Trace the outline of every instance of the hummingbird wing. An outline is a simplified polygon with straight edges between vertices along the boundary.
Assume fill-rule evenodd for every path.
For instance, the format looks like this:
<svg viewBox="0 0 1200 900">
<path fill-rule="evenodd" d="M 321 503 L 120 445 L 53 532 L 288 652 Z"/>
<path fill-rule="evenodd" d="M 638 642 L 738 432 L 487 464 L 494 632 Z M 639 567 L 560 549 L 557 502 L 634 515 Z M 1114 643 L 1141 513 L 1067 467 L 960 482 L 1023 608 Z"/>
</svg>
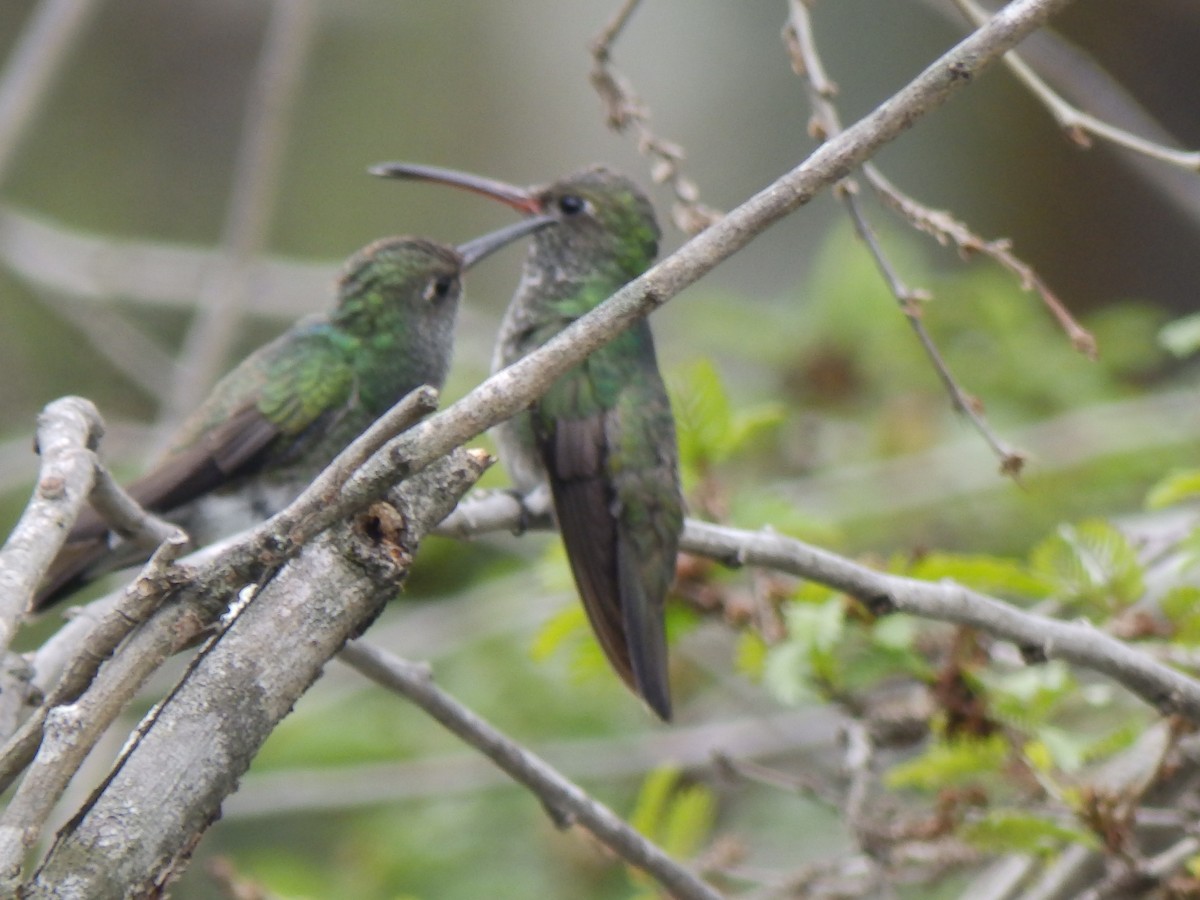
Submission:
<svg viewBox="0 0 1200 900">
<path fill-rule="evenodd" d="M 667 645 L 664 620 L 664 599 L 673 577 L 683 514 L 677 475 L 675 434 L 666 393 L 651 353 L 648 363 L 624 360 L 616 393 L 593 389 L 608 366 L 600 350 L 581 367 L 586 377 L 569 389 L 575 408 L 593 406 L 590 415 L 566 415 L 551 391 L 534 419 L 539 450 L 547 472 L 561 534 L 587 616 L 607 658 L 621 677 L 664 720 L 670 717 Z M 591 401 L 612 400 L 596 409 Z M 547 416 L 546 402 L 558 412 Z"/>
<path fill-rule="evenodd" d="M 282 455 L 281 446 L 326 429 L 354 400 L 355 372 L 345 356 L 314 327 L 304 332 L 286 334 L 255 352 L 218 383 L 204 403 L 180 426 L 170 448 L 150 472 L 128 485 L 126 490 L 144 509 L 162 515 L 260 470 Z M 34 599 L 33 609 L 43 608 L 95 576 L 96 565 L 112 554 L 115 537 L 101 517 L 88 507 L 79 517 Z M 133 564 L 138 556 L 131 556 L 118 564 Z"/>
</svg>

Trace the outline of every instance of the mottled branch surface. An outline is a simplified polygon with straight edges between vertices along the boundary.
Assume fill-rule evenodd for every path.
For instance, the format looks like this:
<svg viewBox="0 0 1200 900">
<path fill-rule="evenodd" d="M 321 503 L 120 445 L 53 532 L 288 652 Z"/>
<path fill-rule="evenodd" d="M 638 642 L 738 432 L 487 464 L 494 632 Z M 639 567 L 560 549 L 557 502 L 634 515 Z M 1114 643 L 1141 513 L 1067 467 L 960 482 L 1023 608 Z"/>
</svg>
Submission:
<svg viewBox="0 0 1200 900">
<path fill-rule="evenodd" d="M 350 524 L 338 525 L 311 543 L 249 602 L 217 640 L 204 649 L 177 688 L 147 721 L 100 792 L 62 833 L 22 895 L 30 898 L 139 896 L 159 889 L 183 863 L 269 733 L 319 674 L 326 661 L 375 617 L 401 581 L 421 536 L 440 519 L 481 472 L 486 460 L 478 455 L 461 451 L 398 490 L 394 508 L 373 509 Z"/>
</svg>

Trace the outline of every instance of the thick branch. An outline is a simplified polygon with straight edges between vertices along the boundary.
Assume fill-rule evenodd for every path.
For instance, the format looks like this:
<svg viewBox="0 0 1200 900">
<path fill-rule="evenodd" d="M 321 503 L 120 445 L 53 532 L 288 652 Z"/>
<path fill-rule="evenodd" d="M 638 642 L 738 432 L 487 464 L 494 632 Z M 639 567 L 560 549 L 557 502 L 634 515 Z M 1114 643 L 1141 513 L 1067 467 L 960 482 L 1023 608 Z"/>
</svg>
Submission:
<svg viewBox="0 0 1200 900">
<path fill-rule="evenodd" d="M 381 508 L 360 518 L 354 526 L 340 525 L 309 545 L 250 601 L 219 639 L 203 652 L 175 691 L 144 724 L 141 733 L 90 805 L 66 828 L 22 896 L 33 898 L 76 896 L 140 896 L 163 886 L 216 815 L 223 797 L 232 791 L 262 742 L 320 672 L 326 661 L 371 621 L 401 581 L 421 536 L 441 518 L 487 465 L 485 457 L 462 450 L 401 487 L 395 497 L 400 513 Z"/>
</svg>

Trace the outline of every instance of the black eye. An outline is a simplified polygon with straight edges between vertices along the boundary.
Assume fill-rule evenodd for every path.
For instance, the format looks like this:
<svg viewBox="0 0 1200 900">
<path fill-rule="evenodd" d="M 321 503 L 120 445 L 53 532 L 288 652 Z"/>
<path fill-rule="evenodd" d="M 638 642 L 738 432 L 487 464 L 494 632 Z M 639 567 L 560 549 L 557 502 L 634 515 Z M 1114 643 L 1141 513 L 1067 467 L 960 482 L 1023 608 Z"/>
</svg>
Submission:
<svg viewBox="0 0 1200 900">
<path fill-rule="evenodd" d="M 582 212 L 586 207 L 586 201 L 578 195 L 570 194 L 566 194 L 559 198 L 558 203 L 558 207 L 561 212 L 567 215 L 573 215 Z"/>
<path fill-rule="evenodd" d="M 444 299 L 451 293 L 455 286 L 456 280 L 454 276 L 440 276 L 431 282 L 427 291 L 427 297 L 440 299 Z"/>
</svg>

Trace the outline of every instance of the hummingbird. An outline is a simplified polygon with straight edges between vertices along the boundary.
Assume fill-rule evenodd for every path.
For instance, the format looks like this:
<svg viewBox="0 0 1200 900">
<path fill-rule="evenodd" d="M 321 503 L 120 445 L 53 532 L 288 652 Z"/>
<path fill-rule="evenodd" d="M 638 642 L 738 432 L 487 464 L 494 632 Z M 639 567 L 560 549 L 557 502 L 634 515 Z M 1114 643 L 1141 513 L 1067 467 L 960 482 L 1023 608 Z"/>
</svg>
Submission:
<svg viewBox="0 0 1200 900">
<path fill-rule="evenodd" d="M 336 283 L 337 302 L 332 312 L 303 320 L 247 357 L 216 384 L 207 398 L 180 426 L 159 462 L 127 489 L 143 508 L 176 521 L 201 545 L 262 520 L 286 506 L 334 457 L 402 397 L 424 384 L 441 389 L 451 361 L 454 329 L 464 271 L 503 246 L 556 222 L 541 215 L 454 247 L 415 237 L 389 237 L 369 244 L 348 258 Z M 99 574 L 98 565 L 109 560 L 125 565 L 134 563 L 98 514 L 85 508 L 34 598 L 33 609 L 41 609 Z"/>
<path fill-rule="evenodd" d="M 496 428 L 500 456 L 518 491 L 527 495 L 547 483 L 573 576 L 590 624 L 610 664 L 626 684 L 665 722 L 671 715 L 663 600 L 673 580 L 683 517 L 675 426 L 648 322 L 641 320 L 558 379 L 534 405 Z M 452 185 L 498 200 L 529 216 L 552 216 L 559 224 L 536 234 L 530 242 L 520 283 L 501 323 L 492 369 L 500 370 L 533 351 L 647 269 L 657 255 L 660 232 L 651 203 L 632 181 L 602 166 L 585 169 L 548 184 L 525 188 L 449 169 L 388 162 L 371 168 L 372 174 Z"/>
</svg>

